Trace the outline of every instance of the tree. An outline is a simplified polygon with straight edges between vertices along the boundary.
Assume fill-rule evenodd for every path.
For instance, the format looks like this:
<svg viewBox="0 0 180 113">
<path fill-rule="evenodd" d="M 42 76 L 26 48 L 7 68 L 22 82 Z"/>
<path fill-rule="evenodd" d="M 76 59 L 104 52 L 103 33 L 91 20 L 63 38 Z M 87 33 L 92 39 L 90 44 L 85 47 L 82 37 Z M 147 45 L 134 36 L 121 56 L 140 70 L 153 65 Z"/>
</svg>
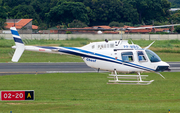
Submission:
<svg viewBox="0 0 180 113">
<path fill-rule="evenodd" d="M 139 16 L 139 12 L 138 14 L 137 8 L 134 8 L 133 5 L 132 5 L 130 0 L 126 0 L 128 1 L 124 0 L 123 3 L 123 11 L 122 9 L 123 13 L 123 22 L 129 22 L 133 24 L 138 24 Z"/>
<path fill-rule="evenodd" d="M 148 23 L 152 23 L 152 20 L 160 22 L 167 21 L 170 15 L 169 9 L 170 7 L 170 3 L 166 0 L 14 0 L 0 0 L 0 6 L 4 8 L 4 9 L 1 9 L 1 13 L 0 16 L 2 16 L 8 18 L 32 18 L 34 24 L 39 25 L 42 23 L 47 25 L 49 27 L 58 25 L 66 24 L 66 26 L 74 20 L 78 20 L 90 26 L 97 25 L 108 25 L 110 22 L 115 21 L 121 23 L 127 23 L 135 25 L 136 24 Z M 173 0 L 173 2 L 179 4 L 179 0 Z M 5 9 L 5 13 L 3 13 L 4 11 L 3 10 Z"/>
<path fill-rule="evenodd" d="M 70 28 L 81 28 L 86 27 L 88 26 L 84 23 L 78 20 L 73 20 L 73 22 L 69 23 L 68 26 Z"/>
<path fill-rule="evenodd" d="M 138 18 L 138 14 L 136 9 L 128 2 L 131 0 L 84 0 L 83 2 L 88 10 L 88 16 L 90 20 L 90 25 L 107 25 L 111 22 L 113 21 L 120 22 L 128 22 L 137 23 Z"/>
<path fill-rule="evenodd" d="M 75 19 L 79 20 L 88 24 L 89 22 L 88 15 L 87 17 L 87 12 L 86 8 L 83 3 L 77 2 L 64 2 L 59 5 L 52 8 L 51 8 L 50 12 L 46 14 L 47 18 L 48 18 L 48 22 L 52 23 L 51 24 L 51 25 L 55 25 L 63 23 L 67 24 L 66 25 L 71 22 Z"/>
<path fill-rule="evenodd" d="M 1 10 L 0 17 L 0 28 L 1 30 L 5 29 L 6 24 L 6 20 L 7 16 L 6 9 L 2 6 L 0 6 L 0 12 Z"/>
<path fill-rule="evenodd" d="M 6 11 L 7 12 L 5 8 L 2 6 L 0 6 L 0 12 L 1 10 L 0 17 L 0 18 L 5 19 L 6 19 L 8 15 L 7 15 Z"/>
<path fill-rule="evenodd" d="M 6 20 L 5 19 L 1 19 L 0 17 L 0 28 L 1 30 L 5 29 L 6 24 Z"/>
<path fill-rule="evenodd" d="M 44 30 L 48 29 L 47 24 L 43 23 L 42 23 L 38 26 L 38 30 Z"/>
<path fill-rule="evenodd" d="M 180 7 L 180 1 L 178 0 L 175 0 L 171 1 L 172 5 L 170 5 L 174 8 L 176 8 Z"/>
<path fill-rule="evenodd" d="M 153 22 L 155 27 L 156 26 L 157 26 L 170 24 L 169 21 L 162 22 L 156 21 Z"/>
<path fill-rule="evenodd" d="M 170 16 L 169 10 L 170 8 L 170 2 L 169 2 L 166 0 L 134 0 L 130 3 L 134 6 L 135 9 L 136 7 L 139 14 L 139 23 L 145 22 L 150 20 L 163 21 L 161 20 L 166 21 L 168 16 Z"/>
<path fill-rule="evenodd" d="M 32 24 L 35 25 L 39 25 L 38 21 L 37 20 L 33 20 Z"/>
<path fill-rule="evenodd" d="M 35 20 L 39 21 L 39 17 L 36 13 L 32 6 L 23 5 L 19 5 L 15 7 L 14 7 L 12 11 L 10 13 L 10 17 L 16 19 L 27 18 L 25 19 L 29 18 L 33 18 Z"/>
<path fill-rule="evenodd" d="M 89 1 L 87 0 L 83 3 L 87 6 L 88 6 L 88 15 L 90 18 L 90 23 L 93 25 L 98 25 L 96 24 L 102 25 L 102 24 L 106 25 L 113 21 L 117 21 L 118 22 L 123 21 L 122 14 L 123 13 L 122 8 L 123 10 L 122 2 L 118 0 L 111 0 L 113 1 L 107 0 L 93 0 Z"/>
<path fill-rule="evenodd" d="M 110 23 L 109 22 L 109 26 L 112 27 L 124 27 L 124 24 L 122 23 L 117 22 L 113 21 Z"/>
<path fill-rule="evenodd" d="M 2 4 L 5 6 L 10 6 L 8 7 L 14 8 L 15 6 L 22 5 L 28 5 L 33 1 L 31 0 L 2 0 Z"/>
<path fill-rule="evenodd" d="M 178 11 L 172 15 L 170 19 L 170 21 L 172 21 L 174 23 L 180 23 L 180 11 Z"/>
<path fill-rule="evenodd" d="M 176 32 L 180 33 L 180 26 L 176 26 L 175 28 L 175 32 Z"/>
<path fill-rule="evenodd" d="M 46 16 L 45 14 L 49 12 L 52 7 L 56 6 L 56 5 L 58 1 L 59 0 L 31 0 L 33 1 L 29 4 L 34 8 L 35 12 L 39 15 L 41 21 L 39 21 L 39 23 L 47 21 Z"/>
</svg>

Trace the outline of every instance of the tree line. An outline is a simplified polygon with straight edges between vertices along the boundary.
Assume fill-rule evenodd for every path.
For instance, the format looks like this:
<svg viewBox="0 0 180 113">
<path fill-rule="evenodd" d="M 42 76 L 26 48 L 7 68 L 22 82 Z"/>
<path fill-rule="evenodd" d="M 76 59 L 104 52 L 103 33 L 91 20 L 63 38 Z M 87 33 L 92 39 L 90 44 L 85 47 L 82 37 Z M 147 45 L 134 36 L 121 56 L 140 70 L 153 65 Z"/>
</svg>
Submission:
<svg viewBox="0 0 180 113">
<path fill-rule="evenodd" d="M 170 3 L 171 1 L 171 7 L 174 8 L 179 8 L 180 6 L 180 1 L 178 0 L 169 0 Z"/>
<path fill-rule="evenodd" d="M 150 24 L 154 23 L 158 23 L 170 22 L 171 16 L 169 10 L 172 4 L 167 0 L 0 0 L 0 6 L 1 14 L 0 12 L 1 30 L 3 27 L 3 22 L 7 19 L 20 19 L 33 18 L 33 25 L 37 25 L 41 29 L 45 29 L 56 26 L 63 27 L 76 27 L 100 25 L 108 25 L 112 22 L 122 23 L 128 25 Z"/>
</svg>

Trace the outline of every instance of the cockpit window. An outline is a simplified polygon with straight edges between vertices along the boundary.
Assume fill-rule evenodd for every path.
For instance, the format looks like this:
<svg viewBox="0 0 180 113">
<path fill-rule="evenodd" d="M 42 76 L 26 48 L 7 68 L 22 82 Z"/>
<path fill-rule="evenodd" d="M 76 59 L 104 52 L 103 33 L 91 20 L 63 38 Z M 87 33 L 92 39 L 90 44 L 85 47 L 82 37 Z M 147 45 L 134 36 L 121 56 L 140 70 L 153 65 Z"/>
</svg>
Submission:
<svg viewBox="0 0 180 113">
<path fill-rule="evenodd" d="M 145 50 L 145 51 L 148 57 L 151 62 L 157 62 L 161 61 L 160 57 L 155 53 L 152 51 L 148 49 Z"/>
<path fill-rule="evenodd" d="M 137 51 L 138 56 L 138 60 L 141 61 L 146 61 L 146 59 L 143 52 L 141 51 Z"/>
<path fill-rule="evenodd" d="M 121 54 L 123 62 L 124 61 L 128 61 L 129 62 L 133 61 L 133 53 L 131 52 L 124 52 L 122 53 Z"/>
</svg>

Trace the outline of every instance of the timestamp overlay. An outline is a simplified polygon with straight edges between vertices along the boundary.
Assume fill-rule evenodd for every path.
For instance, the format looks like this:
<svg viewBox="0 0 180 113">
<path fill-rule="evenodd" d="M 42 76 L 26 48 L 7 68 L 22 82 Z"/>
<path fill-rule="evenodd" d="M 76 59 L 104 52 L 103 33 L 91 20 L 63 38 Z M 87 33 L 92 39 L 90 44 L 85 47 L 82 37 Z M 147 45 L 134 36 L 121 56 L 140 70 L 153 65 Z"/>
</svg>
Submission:
<svg viewBox="0 0 180 113">
<path fill-rule="evenodd" d="M 34 100 L 34 90 L 24 90 L 26 91 L 18 90 L 8 91 L 10 90 L 6 91 L 1 91 L 1 101 L 14 101 L 29 100 Z"/>
</svg>

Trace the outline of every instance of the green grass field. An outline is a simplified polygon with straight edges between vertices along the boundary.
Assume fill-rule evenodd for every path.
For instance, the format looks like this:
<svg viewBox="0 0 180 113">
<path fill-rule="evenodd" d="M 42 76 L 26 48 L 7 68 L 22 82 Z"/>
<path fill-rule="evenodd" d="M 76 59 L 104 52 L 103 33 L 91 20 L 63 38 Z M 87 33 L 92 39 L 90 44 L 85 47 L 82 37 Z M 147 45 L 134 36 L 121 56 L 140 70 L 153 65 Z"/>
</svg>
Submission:
<svg viewBox="0 0 180 113">
<path fill-rule="evenodd" d="M 35 90 L 35 101 L 0 101 L 0 113 L 8 113 L 12 110 L 12 113 L 67 113 L 168 113 L 169 108 L 172 113 L 180 113 L 180 87 L 179 83 L 180 79 L 179 72 L 164 72 L 165 79 L 154 73 L 144 73 L 150 76 L 145 80 L 155 80 L 152 84 L 148 85 L 133 85 L 107 84 L 108 78 L 108 73 L 79 73 L 75 74 L 71 73 L 42 74 L 35 75 L 33 74 L 9 75 L 5 76 L 0 76 L 0 90 Z"/>
<path fill-rule="evenodd" d="M 164 79 L 158 75 L 154 73 L 144 73 L 150 76 L 145 80 L 155 80 L 152 84 L 148 85 L 129 85 L 107 84 L 108 78 L 107 79 L 108 73 L 68 73 L 46 74 L 40 74 L 36 75 L 32 74 L 8 75 L 4 76 L 0 76 L 0 90 L 35 90 L 35 101 L 0 101 L 0 113 L 8 113 L 12 110 L 12 113 L 22 113 L 26 112 L 31 113 L 95 113 L 168 113 L 169 108 L 172 113 L 180 113 L 180 87 L 179 82 L 180 78 L 179 73 L 171 72 L 164 72 L 163 75 L 167 79 Z M 157 41 L 152 45 L 151 49 L 157 53 L 163 61 L 180 61 L 180 44 L 179 40 L 170 40 L 168 41 Z M 35 52 L 25 51 L 21 58 L 18 62 L 82 62 L 82 58 L 75 56 L 71 56 L 54 54 L 40 53 Z M 70 40 L 57 41 L 55 40 L 35 40 L 25 41 L 30 45 L 60 46 L 80 47 L 92 41 L 85 39 L 72 39 Z M 13 40 L 0 39 L 0 62 L 10 62 L 14 51 L 10 48 L 14 44 Z M 153 41 L 138 40 L 133 42 L 138 45 L 145 47 Z"/>
</svg>

